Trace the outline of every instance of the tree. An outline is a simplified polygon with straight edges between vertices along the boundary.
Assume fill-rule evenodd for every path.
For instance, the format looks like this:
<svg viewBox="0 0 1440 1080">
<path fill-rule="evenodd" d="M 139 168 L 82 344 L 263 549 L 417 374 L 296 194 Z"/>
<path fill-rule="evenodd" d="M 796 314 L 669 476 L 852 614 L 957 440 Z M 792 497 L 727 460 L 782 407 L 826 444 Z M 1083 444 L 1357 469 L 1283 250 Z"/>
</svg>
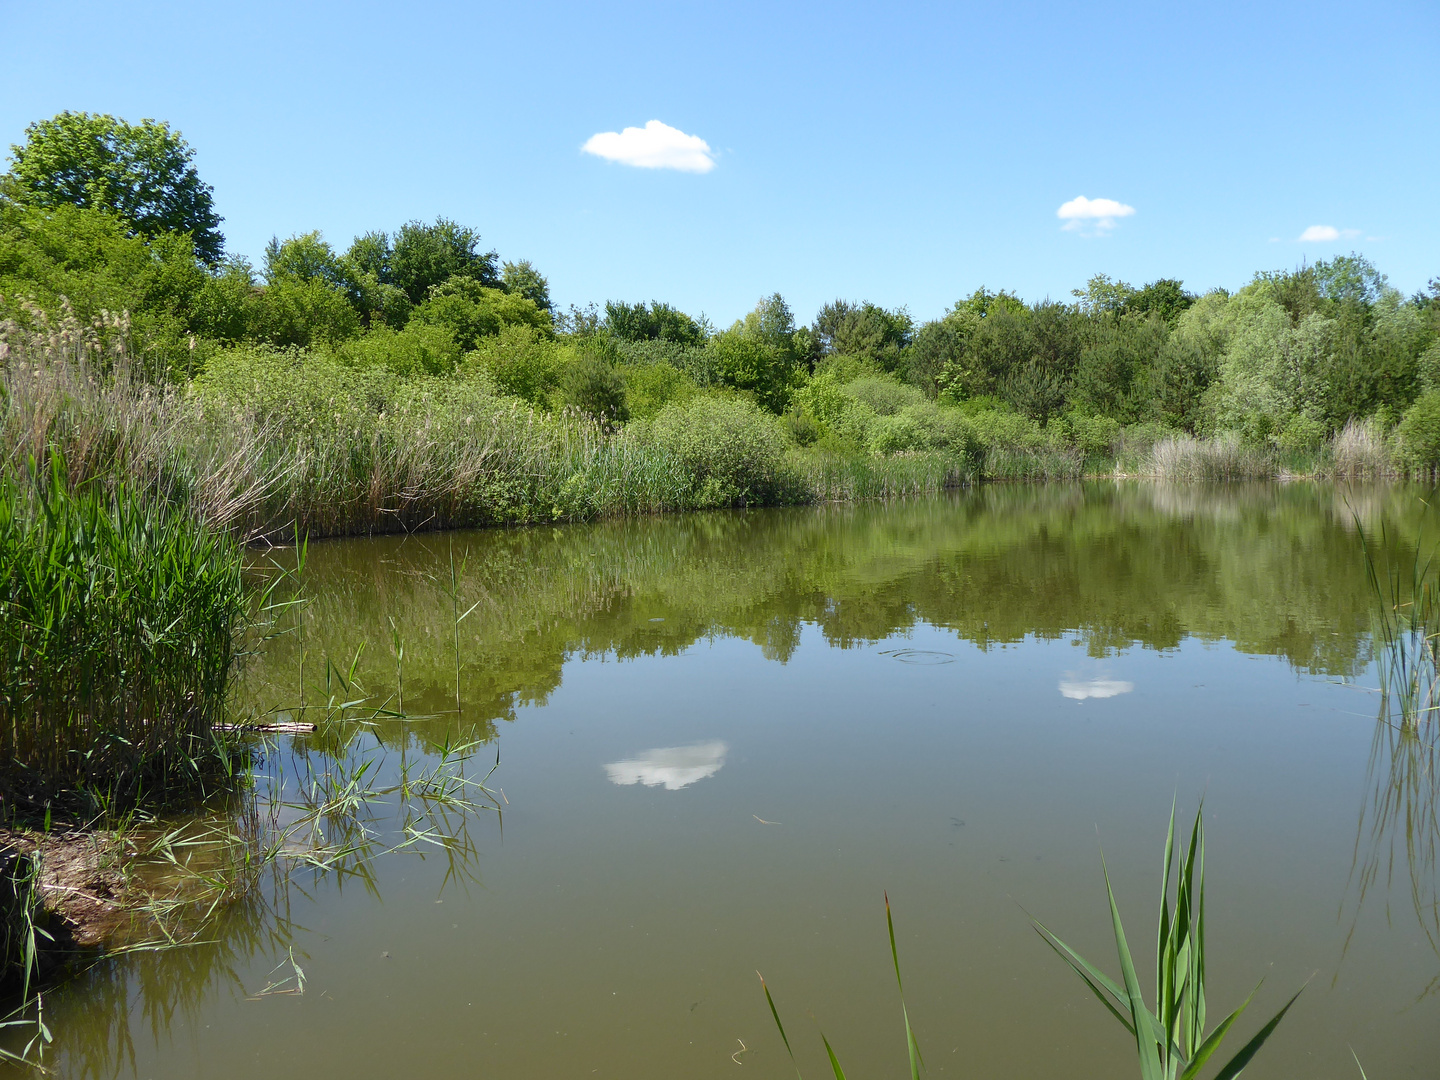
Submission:
<svg viewBox="0 0 1440 1080">
<path fill-rule="evenodd" d="M 429 298 L 413 312 L 411 323 L 445 327 L 463 349 L 474 349 L 482 338 L 498 334 L 507 325 L 526 325 L 547 338 L 553 334 L 550 316 L 531 300 L 521 295 L 485 286 L 470 278 L 457 275 L 430 290 Z"/>
<path fill-rule="evenodd" d="M 627 341 L 669 341 L 688 346 L 700 345 L 705 339 L 705 327 L 683 312 L 665 303 L 654 301 L 648 307 L 643 303 L 629 304 L 622 302 L 610 301 L 605 304 L 605 323 L 613 335 Z"/>
<path fill-rule="evenodd" d="M 1158 314 L 1172 327 L 1181 314 L 1194 304 L 1196 297 L 1183 289 L 1183 282 L 1177 279 L 1158 279 L 1132 294 L 1126 301 L 1123 309 L 1125 314 L 1140 315 Z"/>
<path fill-rule="evenodd" d="M 547 312 L 553 310 L 547 280 L 527 259 L 516 262 L 507 262 L 503 264 L 501 278 L 503 287 L 507 292 L 519 295 L 534 302 L 536 306 Z"/>
<path fill-rule="evenodd" d="M 497 252 L 479 253 L 480 234 L 443 217 L 438 217 L 433 225 L 412 221 L 403 226 L 393 239 L 388 261 L 390 282 L 402 289 L 413 304 L 423 303 L 432 287 L 456 277 L 468 278 L 487 288 L 499 288 L 503 285 L 496 269 Z"/>
<path fill-rule="evenodd" d="M 166 123 L 147 119 L 135 126 L 109 115 L 67 112 L 27 126 L 25 144 L 12 146 L 12 171 L 16 199 L 38 206 L 65 204 L 110 210 L 118 215 L 136 235 L 150 237 L 167 232 L 190 234 L 197 256 L 212 266 L 222 258 L 223 238 L 217 229 L 222 219 L 213 208 L 211 187 L 200 180 L 192 161 L 195 151 Z"/>
<path fill-rule="evenodd" d="M 910 344 L 913 332 L 913 323 L 905 308 L 892 312 L 870 302 L 854 303 L 838 300 L 821 308 L 812 331 L 818 340 L 822 354 L 833 354 L 859 357 L 873 361 L 889 372 L 900 367 L 902 351 Z"/>
</svg>

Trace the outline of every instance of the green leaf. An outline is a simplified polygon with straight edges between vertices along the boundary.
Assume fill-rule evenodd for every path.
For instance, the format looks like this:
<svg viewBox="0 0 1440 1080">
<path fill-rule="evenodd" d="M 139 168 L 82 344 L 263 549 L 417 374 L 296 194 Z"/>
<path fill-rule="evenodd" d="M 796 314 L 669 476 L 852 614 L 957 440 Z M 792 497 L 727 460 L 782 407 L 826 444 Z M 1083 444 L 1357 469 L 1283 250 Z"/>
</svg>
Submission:
<svg viewBox="0 0 1440 1080">
<path fill-rule="evenodd" d="M 1102 851 L 1102 867 L 1104 871 L 1114 933 L 1131 1014 L 1135 1021 L 1135 1033 L 1138 1056 L 1143 1080 L 1164 1080 L 1161 1070 L 1158 1048 L 1152 1033 L 1147 1030 L 1151 1025 L 1142 1025 L 1139 1021 L 1142 1016 L 1152 1016 L 1152 1023 L 1158 1026 L 1158 1019 L 1154 1019 L 1145 1005 L 1109 877 Z"/>
<path fill-rule="evenodd" d="M 1215 1076 L 1215 1080 L 1235 1080 L 1275 1029 L 1283 1017 L 1303 991 L 1303 986 L 1286 1004 Z"/>
<path fill-rule="evenodd" d="M 790 1044 L 773 999 L 762 975 L 757 970 L 757 975 L 760 979 L 763 991 L 775 1022 L 788 1053 L 796 1069 L 797 1078 L 801 1078 L 798 1067 Z"/>
<path fill-rule="evenodd" d="M 919 1080 L 923 1059 L 908 1018 L 908 1011 L 905 1005 L 893 925 L 893 920 L 888 899 L 888 891 L 885 895 L 886 916 L 893 961 L 901 998 L 902 1012 L 906 1035 L 910 1069 L 912 1080 Z"/>
<path fill-rule="evenodd" d="M 1236 1009 L 1226 1017 L 1209 1036 L 1205 1038 L 1196 1051 L 1193 1058 L 1181 1076 L 1181 1080 L 1192 1080 L 1208 1060 L 1218 1049 L 1229 1029 L 1247 1007 L 1260 987 L 1258 985 Z"/>
<path fill-rule="evenodd" d="M 1133 1037 L 1134 1029 L 1132 1022 L 1124 1016 L 1106 994 L 1112 995 L 1116 1001 L 1128 1008 L 1128 1000 L 1122 990 L 1112 981 L 1037 921 L 1031 920 L 1042 938 L 1086 983 L 1094 994 Z"/>
<path fill-rule="evenodd" d="M 846 1080 L 844 1072 L 839 1063 L 833 1050 L 822 1032 L 821 1036 L 836 1080 Z"/>
</svg>

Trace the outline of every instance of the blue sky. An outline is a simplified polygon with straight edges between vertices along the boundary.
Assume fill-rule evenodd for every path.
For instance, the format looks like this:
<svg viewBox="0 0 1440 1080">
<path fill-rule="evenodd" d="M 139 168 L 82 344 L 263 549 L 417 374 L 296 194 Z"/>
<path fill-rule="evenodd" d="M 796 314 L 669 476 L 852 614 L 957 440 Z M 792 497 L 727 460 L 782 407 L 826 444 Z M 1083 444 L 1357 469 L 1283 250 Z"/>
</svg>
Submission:
<svg viewBox="0 0 1440 1080">
<path fill-rule="evenodd" d="M 195 147 L 201 176 L 213 186 L 229 250 L 257 260 L 268 237 L 318 228 L 341 249 L 359 232 L 443 214 L 472 226 L 506 259 L 530 258 L 549 278 L 558 303 L 662 299 L 726 325 L 771 291 L 781 291 L 804 322 L 828 299 L 869 299 L 929 319 L 980 285 L 1061 299 L 1097 271 L 1137 283 L 1173 275 L 1193 289 L 1240 286 L 1255 272 L 1360 250 L 1407 293 L 1440 274 L 1440 5 L 1433 0 L 1373 0 L 1369 3 L 1052 4 L 382 4 L 0 3 L 0 24 L 9 43 L 0 77 L 0 144 L 19 142 L 26 124 L 68 108 L 170 120 Z M 582 150 L 590 138 L 657 121 L 692 139 L 679 159 L 693 170 L 637 167 Z M 1116 202 L 1120 216 L 1060 219 L 1056 212 L 1077 197 Z M 631 142 L 621 136 L 592 145 L 626 154 Z"/>
</svg>

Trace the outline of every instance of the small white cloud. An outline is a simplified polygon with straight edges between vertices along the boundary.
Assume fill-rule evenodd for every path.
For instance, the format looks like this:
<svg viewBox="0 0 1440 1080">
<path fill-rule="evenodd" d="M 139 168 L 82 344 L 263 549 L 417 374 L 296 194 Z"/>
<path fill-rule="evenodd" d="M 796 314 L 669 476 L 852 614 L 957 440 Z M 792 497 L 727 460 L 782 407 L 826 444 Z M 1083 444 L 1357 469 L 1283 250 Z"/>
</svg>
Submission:
<svg viewBox="0 0 1440 1080">
<path fill-rule="evenodd" d="M 1298 238 L 1298 242 L 1332 242 L 1338 240 L 1343 236 L 1350 237 L 1359 235 L 1359 231 L 1350 229 L 1342 230 L 1330 225 L 1313 225 L 1306 228 Z"/>
<path fill-rule="evenodd" d="M 688 746 L 652 749 L 633 758 L 604 765 L 609 780 L 618 785 L 631 785 L 641 782 L 647 786 L 663 786 L 667 790 L 678 790 L 715 774 L 724 764 L 727 747 L 724 742 L 716 741 Z"/>
<path fill-rule="evenodd" d="M 706 173 L 715 167 L 715 161 L 708 143 L 698 136 L 687 134 L 658 120 L 649 120 L 643 128 L 627 127 L 620 132 L 601 132 L 590 137 L 582 147 L 584 152 L 627 165 L 644 168 L 663 168 L 696 173 Z"/>
<path fill-rule="evenodd" d="M 1088 680 L 1080 680 L 1072 678 L 1059 682 L 1060 693 L 1068 699 L 1081 701 L 1092 698 L 1101 699 L 1110 698 L 1133 691 L 1135 685 L 1130 681 L 1097 678 Z"/>
<path fill-rule="evenodd" d="M 1091 199 L 1084 196 L 1079 196 L 1061 205 L 1056 216 L 1067 223 L 1061 227 L 1069 231 L 1079 231 L 1091 235 L 1102 234 L 1114 228 L 1119 218 L 1131 216 L 1136 212 L 1134 207 L 1107 198 Z"/>
</svg>

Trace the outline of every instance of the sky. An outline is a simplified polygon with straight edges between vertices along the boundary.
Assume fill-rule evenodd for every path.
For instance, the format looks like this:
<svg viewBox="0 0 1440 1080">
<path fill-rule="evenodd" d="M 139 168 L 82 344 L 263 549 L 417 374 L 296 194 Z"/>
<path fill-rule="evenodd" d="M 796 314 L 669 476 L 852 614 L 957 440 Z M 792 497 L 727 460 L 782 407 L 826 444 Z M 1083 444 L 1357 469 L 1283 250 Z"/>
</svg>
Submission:
<svg viewBox="0 0 1440 1080">
<path fill-rule="evenodd" d="M 1440 273 L 1440 4 L 1433 0 L 1372 0 L 1368 3 L 797 3 L 269 3 L 0 3 L 0 26 L 10 43 L 0 67 L 0 147 L 22 141 L 26 125 L 68 109 L 167 120 L 192 144 L 201 178 L 212 185 L 228 252 L 258 261 L 268 239 L 316 229 L 342 250 L 356 234 L 443 215 L 475 228 L 503 260 L 531 259 L 561 305 L 661 299 L 723 327 L 777 290 L 804 323 L 834 298 L 872 301 L 929 320 L 980 286 L 1061 300 L 1097 272 L 1134 283 L 1180 277 L 1192 291 L 1240 287 L 1257 272 L 1360 251 L 1409 294 Z"/>
</svg>

